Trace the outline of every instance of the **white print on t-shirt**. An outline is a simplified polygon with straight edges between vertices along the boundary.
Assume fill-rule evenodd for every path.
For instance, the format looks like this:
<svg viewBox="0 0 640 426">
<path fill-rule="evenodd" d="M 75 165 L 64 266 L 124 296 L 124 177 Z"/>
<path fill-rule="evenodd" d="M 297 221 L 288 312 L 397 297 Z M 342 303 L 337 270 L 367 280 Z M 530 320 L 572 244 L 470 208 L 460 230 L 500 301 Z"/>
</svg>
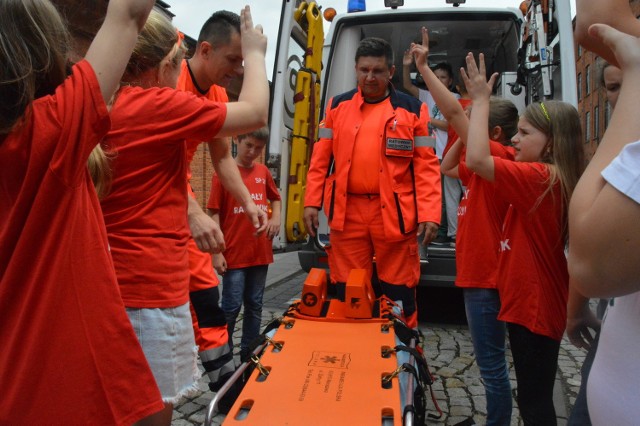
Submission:
<svg viewBox="0 0 640 426">
<path fill-rule="evenodd" d="M 465 205 L 459 205 L 458 208 L 457 212 L 457 216 L 460 217 L 464 216 L 466 214 L 467 206 Z"/>
<path fill-rule="evenodd" d="M 260 193 L 251 193 L 251 198 L 255 201 L 262 201 L 264 196 L 264 194 Z"/>
<path fill-rule="evenodd" d="M 469 189 L 464 189 L 463 194 L 462 200 L 463 199 L 467 199 L 469 198 L 469 194 L 470 190 Z"/>
<path fill-rule="evenodd" d="M 233 208 L 233 214 L 239 214 L 244 213 L 244 211 L 243 207 L 239 206 L 237 206 Z M 258 204 L 257 207 L 264 212 L 268 212 L 268 206 L 264 204 Z"/>
<path fill-rule="evenodd" d="M 509 239 L 505 239 L 500 241 L 500 252 L 503 252 L 507 250 L 511 250 L 509 243 Z"/>
<path fill-rule="evenodd" d="M 255 179 L 255 183 L 259 184 L 261 183 L 266 185 L 266 180 L 265 178 L 257 177 Z"/>
</svg>

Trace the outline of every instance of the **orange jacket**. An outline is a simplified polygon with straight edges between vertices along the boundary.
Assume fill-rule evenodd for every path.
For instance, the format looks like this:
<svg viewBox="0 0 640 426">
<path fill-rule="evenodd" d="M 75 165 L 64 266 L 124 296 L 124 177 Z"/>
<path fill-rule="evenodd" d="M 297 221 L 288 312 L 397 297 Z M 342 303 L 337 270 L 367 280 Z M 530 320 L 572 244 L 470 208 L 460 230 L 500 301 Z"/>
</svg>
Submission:
<svg viewBox="0 0 640 426">
<path fill-rule="evenodd" d="M 434 151 L 434 139 L 428 136 L 427 123 L 429 119 L 426 106 L 418 100 L 401 92 L 396 92 L 390 85 L 390 101 L 394 112 L 378 124 L 383 129 L 380 144 L 383 150 L 380 162 L 380 207 L 387 238 L 391 241 L 416 230 L 418 223 L 430 221 L 439 224 L 441 217 L 441 191 L 439 163 Z M 324 120 L 320 125 L 318 141 L 314 144 L 306 186 L 304 207 L 324 207 L 331 228 L 342 231 L 347 205 L 347 185 L 354 144 L 358 130 L 362 124 L 361 107 L 364 101 L 360 89 L 355 89 L 330 99 Z"/>
</svg>

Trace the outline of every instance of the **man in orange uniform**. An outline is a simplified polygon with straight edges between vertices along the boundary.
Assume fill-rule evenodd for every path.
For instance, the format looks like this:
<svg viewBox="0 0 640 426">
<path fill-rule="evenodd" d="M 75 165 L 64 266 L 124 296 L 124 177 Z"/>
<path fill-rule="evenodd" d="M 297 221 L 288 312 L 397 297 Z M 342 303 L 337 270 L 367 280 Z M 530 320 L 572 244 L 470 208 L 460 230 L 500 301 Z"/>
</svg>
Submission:
<svg viewBox="0 0 640 426">
<path fill-rule="evenodd" d="M 219 281 L 213 269 L 211 255 L 224 249 L 224 238 L 218 225 L 201 209 L 189 185 L 189 223 L 192 235 L 188 245 L 190 276 L 190 302 L 195 336 L 199 349 L 200 358 L 210 380 L 209 387 L 216 392 L 235 369 L 232 353 L 228 345 L 228 337 L 225 317 L 219 305 Z M 183 62 L 177 88 L 216 101 L 228 102 L 226 91 L 221 85 L 227 85 L 233 77 L 243 74 L 240 32 L 240 18 L 236 13 L 220 11 L 213 14 L 202 27 L 194 56 Z M 209 149 L 214 168 L 226 188 L 241 204 L 257 231 L 263 231 L 266 226 L 266 215 L 257 208 L 243 182 L 230 150 L 230 139 L 226 138 L 225 144 L 209 141 Z M 187 141 L 188 163 L 192 159 L 201 141 Z M 192 175 L 189 169 L 188 178 Z"/>
<path fill-rule="evenodd" d="M 394 89 L 390 82 L 395 70 L 391 46 L 384 39 L 368 38 L 361 41 L 355 56 L 358 88 L 332 98 L 329 102 L 324 120 L 319 129 L 319 139 L 314 146 L 307 181 L 304 216 L 307 229 L 313 237 L 318 224 L 318 210 L 323 206 L 331 228 L 328 252 L 332 283 L 337 284 L 338 296 L 344 297 L 344 285 L 351 269 L 366 269 L 371 273 L 374 253 L 382 293 L 396 301 L 401 301 L 408 326 L 417 327 L 415 288 L 419 280 L 420 268 L 416 234 L 424 234 L 423 244 L 428 244 L 436 235 L 441 214 L 441 197 L 439 164 L 433 148 L 435 143 L 427 131 L 428 113 L 425 105 L 416 99 Z"/>
</svg>

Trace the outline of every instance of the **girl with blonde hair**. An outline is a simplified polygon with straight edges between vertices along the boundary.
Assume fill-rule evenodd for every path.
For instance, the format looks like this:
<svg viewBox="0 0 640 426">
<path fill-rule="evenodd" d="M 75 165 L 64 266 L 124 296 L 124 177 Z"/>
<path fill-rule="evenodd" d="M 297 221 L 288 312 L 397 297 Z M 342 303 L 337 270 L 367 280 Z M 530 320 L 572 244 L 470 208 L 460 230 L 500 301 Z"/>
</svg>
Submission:
<svg viewBox="0 0 640 426">
<path fill-rule="evenodd" d="M 565 329 L 569 277 L 564 249 L 567 237 L 567 209 L 569 200 L 585 165 L 579 114 L 573 106 L 559 101 L 547 101 L 530 104 L 520 118 L 517 132 L 511 140 L 515 150 L 515 162 L 491 156 L 487 125 L 490 97 L 497 74 L 492 75 L 487 83 L 484 56 L 480 54 L 478 66 L 470 53 L 466 59 L 468 74 L 463 71 L 463 78 L 473 101 L 466 158 L 468 167 L 480 177 L 494 183 L 496 197 L 510 203 L 499 244 L 500 255 L 497 278 L 501 307 L 498 319 L 506 321 L 517 380 L 517 402 L 525 425 L 556 425 L 553 394 L 560 343 Z"/>
<path fill-rule="evenodd" d="M 113 175 L 110 191 L 101 201 L 109 241 L 124 304 L 161 391 L 166 408 L 153 420 L 159 424 L 170 424 L 172 415 L 172 405 L 195 390 L 200 374 L 196 364 L 197 353 L 189 308 L 189 277 L 187 244 L 190 234 L 187 218 L 187 177 L 186 140 L 210 140 L 217 136 L 226 136 L 250 131 L 266 125 L 268 102 L 268 89 L 264 60 L 266 41 L 259 26 L 254 29 L 249 7 L 241 11 L 241 35 L 245 69 L 245 76 L 238 102 L 228 104 L 213 102 L 190 93 L 174 90 L 185 51 L 182 44 L 182 36 L 161 12 L 153 11 L 141 34 L 125 73 L 122 86 L 115 96 L 111 116 L 113 125 L 104 143 L 113 154 L 110 164 Z"/>
</svg>

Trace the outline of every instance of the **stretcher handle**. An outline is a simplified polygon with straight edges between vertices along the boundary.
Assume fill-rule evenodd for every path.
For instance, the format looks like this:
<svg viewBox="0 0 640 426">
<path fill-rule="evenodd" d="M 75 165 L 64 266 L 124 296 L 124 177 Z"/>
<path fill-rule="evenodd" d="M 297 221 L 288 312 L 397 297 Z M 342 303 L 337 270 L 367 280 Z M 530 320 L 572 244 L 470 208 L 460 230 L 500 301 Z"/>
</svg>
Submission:
<svg viewBox="0 0 640 426">
<path fill-rule="evenodd" d="M 221 399 L 237 380 L 241 378 L 244 372 L 252 363 L 248 361 L 241 364 L 238 368 L 219 390 L 209 404 L 205 418 L 204 426 L 211 426 L 213 418 L 217 412 L 218 404 Z M 256 356 L 265 349 L 269 342 L 265 342 L 254 349 L 252 355 Z"/>
<path fill-rule="evenodd" d="M 409 373 L 407 384 L 407 400 L 405 406 L 414 405 L 414 401 L 413 397 L 414 393 L 414 376 Z M 414 422 L 414 414 L 412 410 L 402 410 L 405 411 L 404 420 L 404 426 L 413 426 Z M 412 366 L 415 360 L 413 353 L 409 353 L 409 364 Z M 410 347 L 415 347 L 416 343 L 416 339 L 411 337 L 410 343 Z"/>
</svg>

